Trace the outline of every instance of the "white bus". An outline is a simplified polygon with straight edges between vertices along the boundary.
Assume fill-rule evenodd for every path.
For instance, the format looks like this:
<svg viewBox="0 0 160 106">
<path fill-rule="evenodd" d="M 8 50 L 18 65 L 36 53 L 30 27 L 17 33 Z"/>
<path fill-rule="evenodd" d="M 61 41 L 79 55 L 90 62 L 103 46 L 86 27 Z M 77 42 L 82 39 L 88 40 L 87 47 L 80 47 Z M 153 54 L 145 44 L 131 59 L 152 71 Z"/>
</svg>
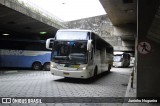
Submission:
<svg viewBox="0 0 160 106">
<path fill-rule="evenodd" d="M 46 44 L 46 48 L 52 50 L 51 57 L 51 63 L 50 70 L 52 74 L 53 75 L 66 77 L 77 78 L 89 78 L 95 76 L 96 76 L 101 73 L 106 71 L 110 71 L 113 61 L 113 47 L 108 43 L 96 34 L 93 32 L 89 30 L 63 29 L 65 30 L 58 30 L 54 38 L 47 39 Z"/>
<path fill-rule="evenodd" d="M 116 67 L 129 67 L 130 65 L 130 54 L 123 52 L 114 52 L 114 57 L 113 61 L 114 59 L 113 66 Z"/>
</svg>

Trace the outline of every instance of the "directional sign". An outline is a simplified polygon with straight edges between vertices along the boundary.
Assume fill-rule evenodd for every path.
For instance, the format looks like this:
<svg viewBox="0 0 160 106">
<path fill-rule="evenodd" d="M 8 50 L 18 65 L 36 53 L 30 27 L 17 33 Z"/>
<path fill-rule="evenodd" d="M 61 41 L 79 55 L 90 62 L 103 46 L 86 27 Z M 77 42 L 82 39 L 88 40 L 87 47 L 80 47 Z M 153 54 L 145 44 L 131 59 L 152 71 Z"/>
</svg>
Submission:
<svg viewBox="0 0 160 106">
<path fill-rule="evenodd" d="M 151 52 L 151 45 L 147 42 L 141 42 L 139 43 L 137 48 L 139 53 L 143 54 L 147 54 Z"/>
</svg>

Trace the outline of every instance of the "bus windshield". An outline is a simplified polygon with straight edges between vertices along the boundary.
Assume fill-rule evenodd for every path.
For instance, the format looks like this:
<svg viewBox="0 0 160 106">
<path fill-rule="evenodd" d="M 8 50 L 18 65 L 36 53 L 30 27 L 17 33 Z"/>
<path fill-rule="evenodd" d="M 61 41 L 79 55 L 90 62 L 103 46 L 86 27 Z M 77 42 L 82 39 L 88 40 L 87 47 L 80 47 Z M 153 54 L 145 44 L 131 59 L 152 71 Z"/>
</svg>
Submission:
<svg viewBox="0 0 160 106">
<path fill-rule="evenodd" d="M 114 55 L 114 62 L 118 62 L 122 61 L 122 55 Z"/>
<path fill-rule="evenodd" d="M 53 50 L 51 58 L 51 60 L 57 63 L 65 63 L 63 64 L 67 63 L 78 64 L 83 64 L 87 63 L 87 41 L 55 41 L 54 43 Z"/>
<path fill-rule="evenodd" d="M 88 32 L 84 32 L 80 31 L 79 32 L 75 31 L 60 31 L 58 32 L 57 32 L 56 36 L 56 40 L 87 40 L 89 36 L 86 34 L 90 34 Z"/>
</svg>

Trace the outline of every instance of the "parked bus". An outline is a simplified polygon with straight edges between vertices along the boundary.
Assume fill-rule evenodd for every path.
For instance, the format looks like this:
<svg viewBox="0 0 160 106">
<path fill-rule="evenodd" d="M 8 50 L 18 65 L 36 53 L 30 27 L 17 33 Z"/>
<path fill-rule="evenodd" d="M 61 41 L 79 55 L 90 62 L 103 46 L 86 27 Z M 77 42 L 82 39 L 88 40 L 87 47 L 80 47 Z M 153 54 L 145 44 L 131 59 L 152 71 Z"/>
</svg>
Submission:
<svg viewBox="0 0 160 106">
<path fill-rule="evenodd" d="M 56 34 L 55 38 L 48 39 L 46 42 L 46 48 L 52 50 L 51 57 L 51 64 L 50 68 L 52 75 L 67 77 L 78 78 L 89 78 L 97 75 L 103 72 L 108 71 L 110 72 L 111 66 L 112 68 L 113 58 L 113 47 L 95 33 L 89 30 L 83 30 L 66 29 L 62 30 L 58 30 Z"/>
<path fill-rule="evenodd" d="M 130 63 L 130 54 L 122 52 L 114 52 L 114 59 L 113 66 L 118 67 L 129 67 Z"/>
<path fill-rule="evenodd" d="M 35 70 L 41 70 L 39 69 L 49 70 L 50 68 L 50 61 L 51 51 L 47 50 L 45 46 L 45 40 L 38 41 L 28 40 L 0 40 L 0 67 L 15 68 L 31 68 Z"/>
</svg>

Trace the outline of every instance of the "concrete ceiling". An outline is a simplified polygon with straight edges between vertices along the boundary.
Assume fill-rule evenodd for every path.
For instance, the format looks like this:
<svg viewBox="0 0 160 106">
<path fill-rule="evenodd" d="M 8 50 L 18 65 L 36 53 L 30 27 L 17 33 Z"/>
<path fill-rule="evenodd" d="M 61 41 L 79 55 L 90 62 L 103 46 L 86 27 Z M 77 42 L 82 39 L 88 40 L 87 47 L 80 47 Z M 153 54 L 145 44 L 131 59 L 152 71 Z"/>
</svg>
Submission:
<svg viewBox="0 0 160 106">
<path fill-rule="evenodd" d="M 50 37 L 53 37 L 57 29 L 52 26 L 46 24 L 28 16 L 23 14 L 22 13 L 15 10 L 7 7 L 1 4 L 0 5 L 0 36 L 2 39 L 4 33 L 8 33 L 12 36 L 43 36 L 39 34 L 41 33 L 39 32 L 46 32 L 48 33 L 44 36 Z M 119 25 L 131 23 L 136 23 L 136 3 L 137 5 L 136 0 L 100 0 L 100 1 L 107 13 L 113 25 Z M 126 4 L 126 1 L 130 1 L 129 3 L 127 2 Z"/>
<path fill-rule="evenodd" d="M 44 36 L 53 36 L 53 35 L 57 30 L 58 29 L 53 27 L 36 20 L 19 12 L 16 11 L 5 6 L 0 4 L 0 37 L 1 39 L 3 35 L 1 34 L 8 33 L 11 35 L 9 36 L 27 36 L 25 35 L 30 36 L 40 36 L 40 32 L 46 32 L 48 33 Z"/>
<path fill-rule="evenodd" d="M 118 25 L 132 23 L 136 23 L 137 15 L 136 17 L 137 11 L 137 0 L 99 0 L 107 13 L 113 25 Z"/>
</svg>

